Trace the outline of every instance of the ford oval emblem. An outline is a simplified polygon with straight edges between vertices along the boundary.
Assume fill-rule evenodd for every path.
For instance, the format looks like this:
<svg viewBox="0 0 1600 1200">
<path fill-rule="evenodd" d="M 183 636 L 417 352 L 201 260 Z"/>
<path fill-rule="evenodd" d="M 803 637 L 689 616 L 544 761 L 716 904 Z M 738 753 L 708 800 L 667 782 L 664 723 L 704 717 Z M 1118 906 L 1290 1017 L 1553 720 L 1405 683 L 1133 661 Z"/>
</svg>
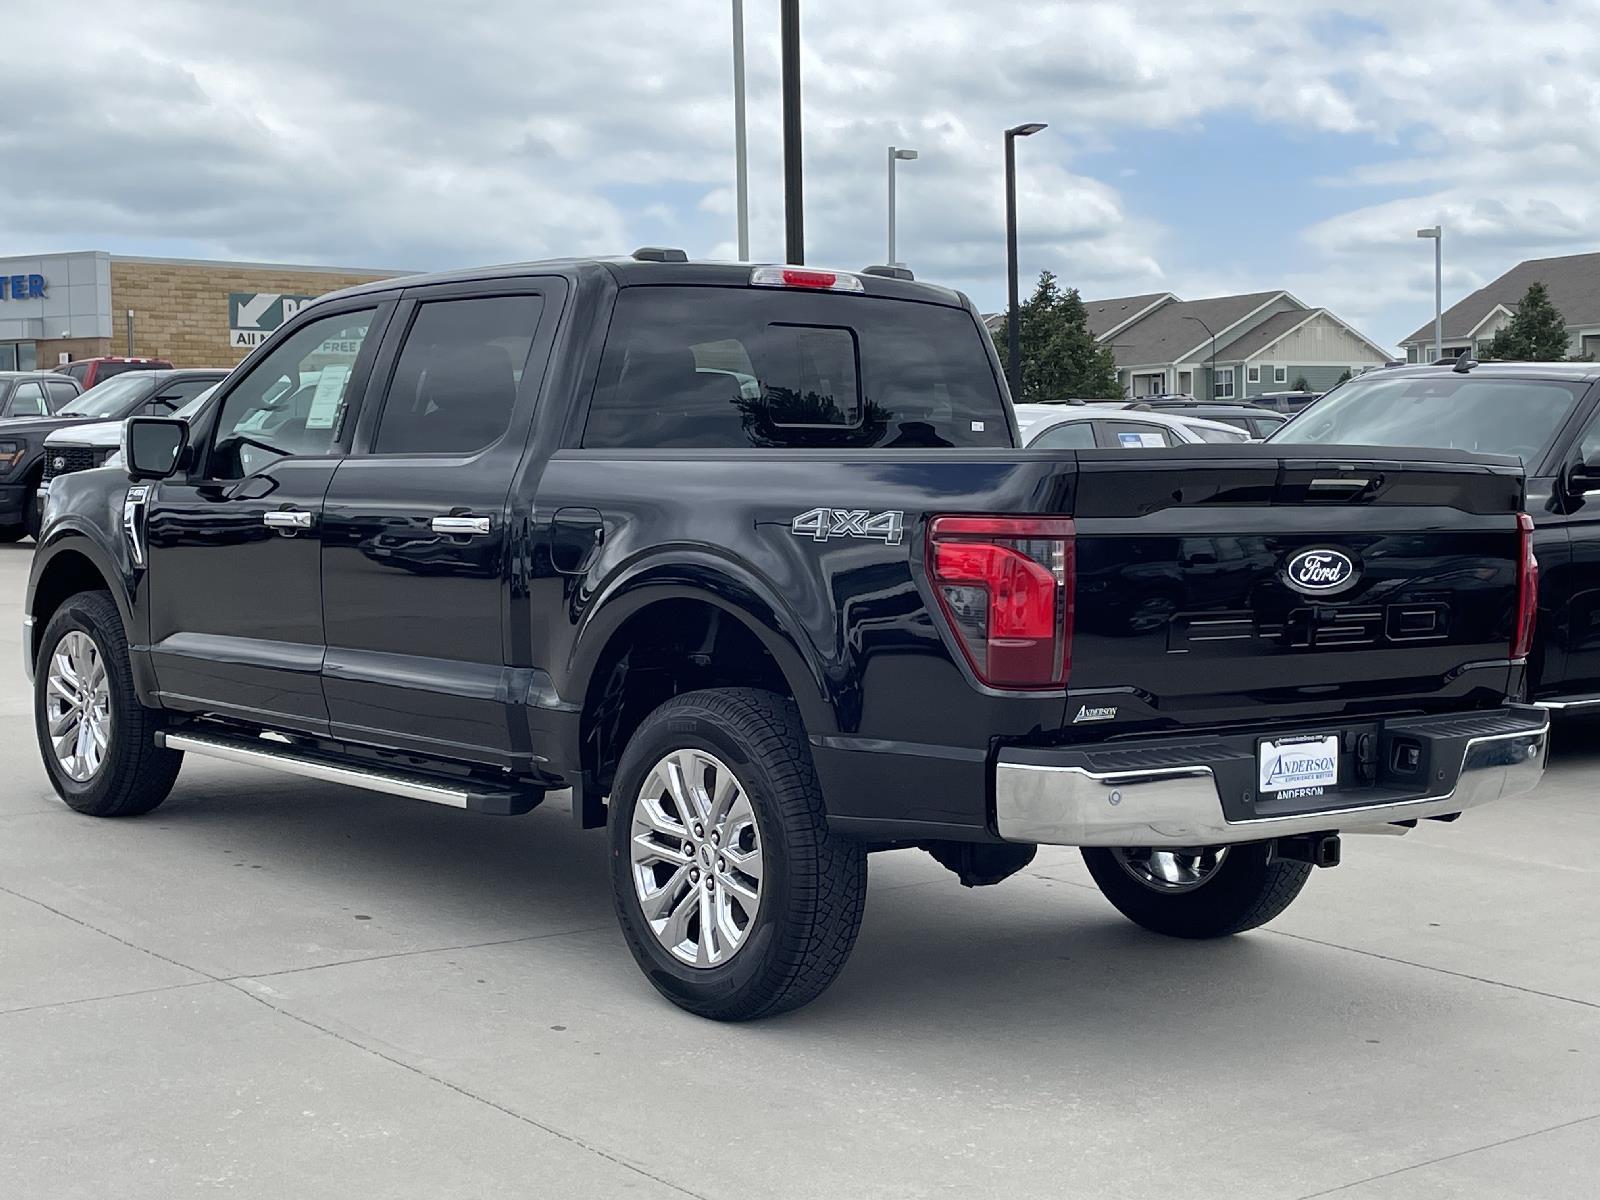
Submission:
<svg viewBox="0 0 1600 1200">
<path fill-rule="evenodd" d="M 1341 551 L 1328 548 L 1313 548 L 1300 551 L 1288 560 L 1285 569 L 1285 580 L 1292 588 L 1305 593 L 1326 593 L 1338 591 L 1354 583 L 1358 573 L 1357 566 L 1350 556 Z"/>
</svg>

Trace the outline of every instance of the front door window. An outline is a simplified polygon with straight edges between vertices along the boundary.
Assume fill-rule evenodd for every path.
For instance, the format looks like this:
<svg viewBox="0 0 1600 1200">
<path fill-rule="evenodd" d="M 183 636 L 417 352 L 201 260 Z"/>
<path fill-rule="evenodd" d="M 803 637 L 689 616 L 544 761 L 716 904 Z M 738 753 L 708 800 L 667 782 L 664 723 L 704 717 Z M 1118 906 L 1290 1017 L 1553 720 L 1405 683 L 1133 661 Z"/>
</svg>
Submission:
<svg viewBox="0 0 1600 1200">
<path fill-rule="evenodd" d="M 209 474 L 216 479 L 236 479 L 250 475 L 286 456 L 314 456 L 332 453 L 343 434 L 351 373 L 374 317 L 371 309 L 333 315 L 305 325 L 283 341 L 226 396 L 216 429 Z"/>
</svg>

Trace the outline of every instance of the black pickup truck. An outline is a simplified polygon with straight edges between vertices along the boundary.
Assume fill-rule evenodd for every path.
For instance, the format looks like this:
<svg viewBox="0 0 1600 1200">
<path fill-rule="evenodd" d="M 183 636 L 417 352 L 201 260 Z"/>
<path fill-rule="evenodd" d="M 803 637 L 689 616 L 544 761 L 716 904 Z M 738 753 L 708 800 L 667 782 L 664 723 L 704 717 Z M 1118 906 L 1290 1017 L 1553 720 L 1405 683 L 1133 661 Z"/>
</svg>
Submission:
<svg viewBox="0 0 1600 1200">
<path fill-rule="evenodd" d="M 1109 901 L 1146 928 L 1181 937 L 1222 936 L 1267 922 L 1296 897 L 1313 866 L 1338 862 L 1340 831 L 1392 831 L 1530 790 L 1544 770 L 1547 715 L 1506 701 L 1519 688 L 1537 593 L 1518 464 L 1449 450 L 1397 456 L 1347 447 L 1191 446 L 1143 451 L 1021 451 L 994 351 L 969 300 L 891 271 L 697 264 L 653 248 L 626 259 L 553 262 L 380 282 L 309 304 L 234 371 L 192 422 L 136 417 L 125 428 L 124 463 L 55 480 L 26 598 L 26 647 L 45 769 L 66 803 L 97 817 L 146 813 L 165 799 L 185 754 L 208 755 L 497 815 L 523 812 L 564 788 L 581 827 L 608 826 L 615 907 L 633 954 L 658 990 L 691 1012 L 733 1020 L 798 1008 L 837 977 L 860 928 L 869 851 L 921 846 L 969 885 L 995 883 L 1027 865 L 1040 842 L 1078 846 Z"/>
</svg>

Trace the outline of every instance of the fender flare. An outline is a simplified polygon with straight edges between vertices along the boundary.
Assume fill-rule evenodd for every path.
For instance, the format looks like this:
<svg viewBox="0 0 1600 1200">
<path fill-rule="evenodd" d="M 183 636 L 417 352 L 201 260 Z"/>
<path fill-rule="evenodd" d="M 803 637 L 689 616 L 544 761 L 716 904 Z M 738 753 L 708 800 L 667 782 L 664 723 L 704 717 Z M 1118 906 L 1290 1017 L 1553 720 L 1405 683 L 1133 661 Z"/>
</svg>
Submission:
<svg viewBox="0 0 1600 1200">
<path fill-rule="evenodd" d="M 103 578 L 121 617 L 131 649 L 143 650 L 148 632 L 133 604 L 130 591 L 131 580 L 127 566 L 105 547 L 91 524 L 75 514 L 68 514 L 54 522 L 43 541 L 35 550 L 24 601 L 25 614 L 34 618 L 38 584 L 50 574 L 52 565 L 65 554 L 75 554 L 87 560 Z M 42 623 L 36 623 L 33 636 L 37 637 L 43 633 Z"/>
<path fill-rule="evenodd" d="M 802 715 L 808 733 L 815 735 L 838 732 L 838 709 L 822 657 L 793 610 L 767 582 L 740 561 L 706 549 L 678 547 L 635 560 L 613 574 L 579 620 L 561 691 L 581 705 L 589 692 L 597 665 L 616 633 L 627 620 L 653 604 L 670 599 L 694 599 L 729 614 L 755 636 L 774 658 Z"/>
</svg>

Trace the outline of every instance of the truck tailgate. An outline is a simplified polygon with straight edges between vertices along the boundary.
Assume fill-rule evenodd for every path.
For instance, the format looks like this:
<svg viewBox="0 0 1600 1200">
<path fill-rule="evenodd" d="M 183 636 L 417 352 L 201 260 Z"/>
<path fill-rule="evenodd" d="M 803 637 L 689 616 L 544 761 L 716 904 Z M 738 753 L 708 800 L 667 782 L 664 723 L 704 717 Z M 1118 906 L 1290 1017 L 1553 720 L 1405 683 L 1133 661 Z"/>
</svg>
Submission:
<svg viewBox="0 0 1600 1200">
<path fill-rule="evenodd" d="M 1512 682 L 1509 650 L 1518 608 L 1522 471 L 1514 460 L 1419 450 L 1403 461 L 1372 449 L 1256 446 L 1079 453 L 1074 634 L 1067 723 L 1116 722 L 1094 733 L 1260 719 L 1266 705 L 1276 718 L 1457 708 L 1499 702 Z"/>
</svg>

